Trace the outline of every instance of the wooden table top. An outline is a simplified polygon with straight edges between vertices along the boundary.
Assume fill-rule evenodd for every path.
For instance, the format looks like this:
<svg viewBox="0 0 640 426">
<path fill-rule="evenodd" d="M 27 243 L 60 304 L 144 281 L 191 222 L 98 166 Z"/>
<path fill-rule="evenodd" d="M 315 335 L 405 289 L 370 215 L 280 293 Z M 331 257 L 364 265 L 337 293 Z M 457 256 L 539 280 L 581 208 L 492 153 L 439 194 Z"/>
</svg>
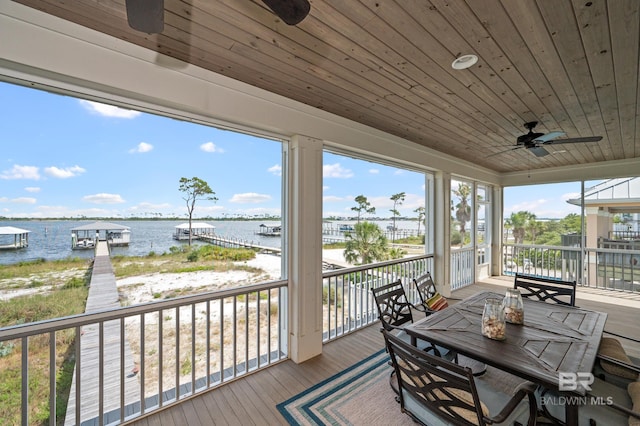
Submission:
<svg viewBox="0 0 640 426">
<path fill-rule="evenodd" d="M 491 297 L 503 299 L 504 295 L 488 292 L 481 292 L 443 310 L 429 316 L 406 327 L 407 333 L 417 338 L 423 338 L 490 365 L 549 388 L 559 389 L 559 372 L 591 372 L 594 365 L 607 314 L 573 307 L 534 301 L 524 298 L 524 325 L 506 324 L 506 340 L 493 340 L 481 335 L 481 320 L 485 299 Z M 585 388 L 579 387 L 575 392 L 581 395 L 585 395 Z"/>
</svg>

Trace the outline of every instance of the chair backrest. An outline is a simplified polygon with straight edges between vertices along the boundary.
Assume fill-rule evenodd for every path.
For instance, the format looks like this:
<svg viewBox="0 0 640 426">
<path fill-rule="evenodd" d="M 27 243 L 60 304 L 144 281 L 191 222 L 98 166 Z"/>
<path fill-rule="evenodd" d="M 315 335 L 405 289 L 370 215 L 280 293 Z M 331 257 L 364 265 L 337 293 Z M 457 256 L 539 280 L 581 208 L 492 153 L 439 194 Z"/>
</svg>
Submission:
<svg viewBox="0 0 640 426">
<path fill-rule="evenodd" d="M 401 406 L 404 411 L 423 424 L 428 424 L 437 419 L 454 425 L 485 425 L 484 416 L 489 414 L 480 401 L 471 369 L 421 351 L 391 334 L 383 330 L 386 344 L 395 369 L 398 382 Z"/>
<path fill-rule="evenodd" d="M 431 272 L 427 272 L 419 277 L 413 279 L 417 292 L 422 304 L 426 306 L 426 301 L 432 298 L 437 292 L 436 286 L 430 273 Z"/>
<path fill-rule="evenodd" d="M 413 318 L 411 309 L 411 305 L 408 301 L 404 289 L 400 280 L 395 281 L 395 282 L 375 288 L 371 288 L 378 311 L 379 316 L 384 328 L 388 330 L 393 326 L 400 326 L 409 322 L 413 322 Z"/>
<path fill-rule="evenodd" d="M 516 273 L 514 284 L 514 288 L 519 289 L 521 293 L 522 297 L 551 303 L 555 303 L 564 305 L 575 306 L 576 281 L 564 281 L 548 278 L 539 277 Z"/>
</svg>

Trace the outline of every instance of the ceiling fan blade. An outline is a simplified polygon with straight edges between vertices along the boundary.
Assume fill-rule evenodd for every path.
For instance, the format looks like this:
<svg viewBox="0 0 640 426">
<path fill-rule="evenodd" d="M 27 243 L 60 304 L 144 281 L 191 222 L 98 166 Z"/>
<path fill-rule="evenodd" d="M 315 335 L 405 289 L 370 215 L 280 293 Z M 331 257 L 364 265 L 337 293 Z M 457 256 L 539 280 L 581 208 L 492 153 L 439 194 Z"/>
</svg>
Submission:
<svg viewBox="0 0 640 426">
<path fill-rule="evenodd" d="M 485 158 L 487 158 L 495 156 L 508 152 L 523 148 L 525 146 L 515 146 L 517 147 L 510 148 L 506 150 L 501 151 L 487 155 Z"/>
<path fill-rule="evenodd" d="M 528 149 L 535 154 L 534 155 L 538 157 L 543 157 L 549 154 L 549 152 L 545 149 L 542 147 L 535 146 Z"/>
<path fill-rule="evenodd" d="M 289 25 L 295 25 L 301 22 L 308 14 L 310 10 L 310 4 L 308 0 L 262 0 L 272 11 L 286 23 Z"/>
<path fill-rule="evenodd" d="M 136 30 L 150 34 L 163 32 L 164 26 L 164 0 L 126 0 L 127 19 L 130 27 Z"/>
<path fill-rule="evenodd" d="M 580 137 L 563 139 L 559 139 L 543 142 L 544 145 L 559 144 L 575 143 L 596 142 L 601 140 L 603 136 L 590 136 L 588 137 Z"/>
<path fill-rule="evenodd" d="M 539 142 L 545 142 L 556 138 L 565 135 L 565 133 L 563 132 L 555 131 L 543 135 L 534 139 L 534 141 Z"/>
</svg>

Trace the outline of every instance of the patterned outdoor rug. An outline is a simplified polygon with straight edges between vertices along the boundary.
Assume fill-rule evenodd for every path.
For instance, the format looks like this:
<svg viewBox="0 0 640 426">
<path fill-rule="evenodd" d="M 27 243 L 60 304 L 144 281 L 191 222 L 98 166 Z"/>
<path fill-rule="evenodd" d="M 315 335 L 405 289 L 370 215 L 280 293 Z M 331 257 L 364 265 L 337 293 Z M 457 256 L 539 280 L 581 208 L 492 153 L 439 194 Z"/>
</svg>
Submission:
<svg viewBox="0 0 640 426">
<path fill-rule="evenodd" d="M 381 350 L 368 358 L 348 368 L 324 381 L 277 405 L 279 411 L 291 425 L 320 425 L 324 424 L 339 425 L 368 425 L 382 424 L 405 425 L 416 425 L 408 415 L 401 413 L 399 403 L 395 401 L 395 394 L 389 384 L 389 377 L 392 367 L 386 363 L 390 359 L 385 351 Z"/>
</svg>

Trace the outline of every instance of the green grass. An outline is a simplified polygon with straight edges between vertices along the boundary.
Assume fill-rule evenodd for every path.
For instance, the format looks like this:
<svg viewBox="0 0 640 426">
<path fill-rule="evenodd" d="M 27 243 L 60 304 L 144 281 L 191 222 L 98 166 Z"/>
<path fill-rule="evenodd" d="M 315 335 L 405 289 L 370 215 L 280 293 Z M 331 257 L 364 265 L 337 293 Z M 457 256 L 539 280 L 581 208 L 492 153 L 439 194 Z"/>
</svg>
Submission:
<svg viewBox="0 0 640 426">
<path fill-rule="evenodd" d="M 211 245 L 192 246 L 191 250 L 187 247 L 172 247 L 169 253 L 164 253 L 160 256 L 126 257 L 120 256 L 112 257 L 112 263 L 116 277 L 120 278 L 153 273 L 176 273 L 214 270 L 220 272 L 242 269 L 247 267 L 235 265 L 231 262 L 247 261 L 255 258 L 256 252 L 248 249 L 223 248 Z"/>
<path fill-rule="evenodd" d="M 3 266 L 0 270 L 0 288 L 38 288 L 51 285 L 51 290 L 28 296 L 15 297 L 7 301 L 0 301 L 0 327 L 5 327 L 63 317 L 84 312 L 88 291 L 88 285 L 91 275 L 90 262 L 85 259 L 70 258 L 57 261 L 38 260 Z M 156 254 L 140 257 L 111 257 L 116 277 L 122 277 L 161 272 L 188 272 L 206 270 L 224 271 L 241 269 L 259 273 L 260 269 L 232 263 L 256 258 L 253 250 L 221 248 L 207 245 L 190 248 L 172 248 L 171 253 Z M 49 334 L 29 337 L 29 410 L 30 425 L 49 425 Z M 19 425 L 21 421 L 21 381 L 22 367 L 21 362 L 22 340 L 0 343 L 0 424 Z M 63 423 L 74 369 L 73 357 L 75 341 L 75 329 L 69 329 L 56 332 L 56 367 L 57 401 L 56 412 L 57 422 Z M 153 294 L 156 299 L 189 294 L 193 288 L 177 289 L 173 295 Z M 188 374 L 192 369 L 189 358 L 181 366 L 182 374 Z"/>
<path fill-rule="evenodd" d="M 86 285 L 78 286 L 74 284 L 68 288 L 62 287 L 45 294 L 17 297 L 7 301 L 0 302 L 0 327 L 45 320 L 84 312 L 88 289 Z M 29 338 L 29 412 L 30 424 L 40 425 L 49 424 L 49 370 L 46 366 L 49 362 L 49 334 L 33 336 Z M 4 343 L 0 358 L 0 416 L 4 424 L 20 424 L 21 412 L 21 376 L 22 372 L 21 359 L 22 344 L 21 339 Z M 56 332 L 57 372 L 57 405 L 56 410 L 58 421 L 62 421 L 66 410 L 67 397 L 73 374 L 73 361 L 69 360 L 69 355 L 73 353 L 75 341 L 75 334 L 72 329 Z"/>
</svg>

